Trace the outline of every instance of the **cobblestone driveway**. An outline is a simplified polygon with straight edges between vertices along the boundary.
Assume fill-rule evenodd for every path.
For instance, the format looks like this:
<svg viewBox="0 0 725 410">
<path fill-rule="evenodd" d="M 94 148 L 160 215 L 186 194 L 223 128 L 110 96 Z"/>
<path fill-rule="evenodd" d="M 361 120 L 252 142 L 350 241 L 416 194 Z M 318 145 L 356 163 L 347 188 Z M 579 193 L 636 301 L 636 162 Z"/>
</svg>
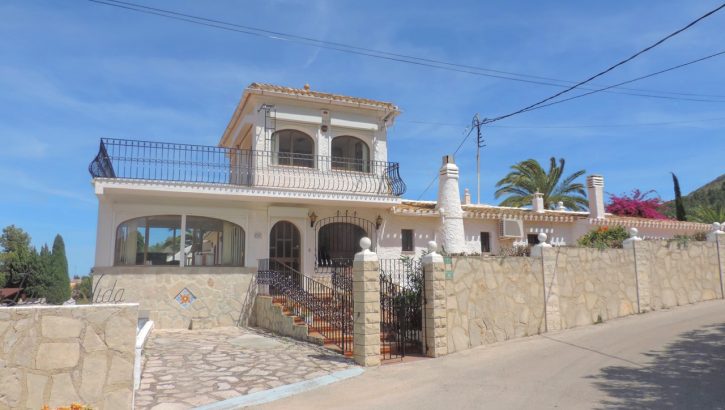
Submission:
<svg viewBox="0 0 725 410">
<path fill-rule="evenodd" d="M 140 388 L 136 393 L 136 409 L 185 409 L 259 391 L 318 377 L 355 366 L 353 362 L 323 348 L 284 337 L 279 337 L 257 329 L 241 328 L 221 328 L 209 330 L 154 330 L 145 348 L 144 355 L 145 359 Z"/>
</svg>

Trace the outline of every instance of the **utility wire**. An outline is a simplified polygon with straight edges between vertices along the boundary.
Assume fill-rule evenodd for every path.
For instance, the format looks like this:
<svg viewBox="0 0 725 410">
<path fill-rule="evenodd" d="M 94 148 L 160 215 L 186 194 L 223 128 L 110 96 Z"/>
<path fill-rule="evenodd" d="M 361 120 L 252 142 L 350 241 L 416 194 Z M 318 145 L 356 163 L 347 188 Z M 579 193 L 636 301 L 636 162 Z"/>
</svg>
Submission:
<svg viewBox="0 0 725 410">
<path fill-rule="evenodd" d="M 706 122 L 715 121 L 724 121 L 725 117 L 712 118 L 658 122 L 629 123 L 609 124 L 554 125 L 487 125 L 491 128 L 516 129 L 567 129 L 590 128 L 625 128 L 632 127 L 661 126 L 681 124 Z M 398 123 L 406 123 L 428 125 L 447 127 L 463 128 L 465 126 L 461 124 L 434 122 L 411 120 L 397 120 Z"/>
<path fill-rule="evenodd" d="M 281 41 L 287 41 L 314 47 L 398 62 L 475 75 L 507 80 L 562 88 L 567 86 L 563 84 L 552 83 L 552 81 L 560 83 L 575 84 L 575 82 L 547 77 L 516 73 L 469 65 L 453 63 L 439 60 L 383 51 L 336 42 L 321 40 L 308 37 L 248 26 L 148 6 L 117 0 L 88 0 L 95 3 L 191 23 L 209 27 Z M 627 91 L 609 90 L 605 91 L 611 93 L 652 98 L 663 98 L 650 93 L 678 95 L 683 97 L 669 97 L 673 99 L 703 102 L 725 102 L 720 100 L 712 100 L 708 98 L 725 98 L 724 95 L 700 94 L 618 87 L 611 87 Z M 586 86 L 579 89 L 590 90 Z M 706 98 L 686 98 L 684 97 L 704 97 Z"/>
<path fill-rule="evenodd" d="M 502 115 L 486 121 L 484 123 L 491 123 L 520 114 L 554 99 L 596 79 L 629 62 L 660 45 L 675 36 L 687 30 L 706 18 L 712 15 L 725 7 L 724 3 L 689 23 L 685 26 L 671 33 L 649 46 L 622 60 L 600 72 L 566 89 L 544 99 L 508 114 Z"/>
<path fill-rule="evenodd" d="M 507 114 L 490 119 L 484 119 L 481 123 L 486 124 L 493 123 L 531 110 L 575 89 L 594 80 L 631 61 L 645 53 L 660 45 L 671 38 L 687 30 L 706 18 L 712 15 L 725 7 L 725 2 L 716 8 L 708 12 L 679 29 L 669 34 L 651 45 L 620 61 L 600 72 L 564 90 L 544 99 L 520 109 Z M 471 134 L 470 130 L 458 146 L 453 155 L 454 157 L 461 148 Z M 424 191 L 419 195 L 419 199 L 423 196 L 438 177 L 437 173 L 434 178 Z"/>
</svg>

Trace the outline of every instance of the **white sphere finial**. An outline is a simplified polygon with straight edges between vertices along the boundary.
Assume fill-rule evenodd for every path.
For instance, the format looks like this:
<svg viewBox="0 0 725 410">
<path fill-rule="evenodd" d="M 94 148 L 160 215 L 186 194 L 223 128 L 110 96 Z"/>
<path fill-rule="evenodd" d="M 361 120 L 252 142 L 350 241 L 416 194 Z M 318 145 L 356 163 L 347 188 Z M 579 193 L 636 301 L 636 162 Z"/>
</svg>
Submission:
<svg viewBox="0 0 725 410">
<path fill-rule="evenodd" d="M 433 253 L 437 251 L 438 247 L 437 243 L 436 242 L 431 240 L 431 241 L 428 242 L 428 248 L 429 252 Z"/>
<path fill-rule="evenodd" d="M 723 225 L 717 222 L 715 222 L 711 225 L 713 226 L 713 231 L 719 231 L 721 228 L 722 226 Z"/>
<path fill-rule="evenodd" d="M 363 252 L 368 251 L 369 251 L 370 248 L 372 243 L 369 237 L 364 237 L 360 239 L 359 244 L 363 251 Z"/>
<path fill-rule="evenodd" d="M 633 238 L 637 237 L 638 233 L 638 229 L 634 227 L 633 227 L 629 229 L 629 235 L 632 239 Z"/>
<path fill-rule="evenodd" d="M 546 241 L 548 237 L 549 236 L 545 235 L 547 234 L 542 232 L 538 234 L 538 239 L 539 243 L 546 243 Z"/>
</svg>

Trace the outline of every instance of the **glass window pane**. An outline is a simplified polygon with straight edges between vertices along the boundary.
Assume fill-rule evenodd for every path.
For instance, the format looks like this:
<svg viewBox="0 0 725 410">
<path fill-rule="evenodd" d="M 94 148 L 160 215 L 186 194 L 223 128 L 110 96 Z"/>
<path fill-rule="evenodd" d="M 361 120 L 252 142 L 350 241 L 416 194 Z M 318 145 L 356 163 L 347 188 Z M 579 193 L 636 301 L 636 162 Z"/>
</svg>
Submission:
<svg viewBox="0 0 725 410">
<path fill-rule="evenodd" d="M 133 219 L 120 224 L 117 228 L 115 250 L 115 265 L 179 265 L 180 255 L 181 216 L 152 216 Z"/>
<path fill-rule="evenodd" d="M 186 256 L 185 266 L 244 266 L 244 232 L 242 228 L 229 222 L 211 218 L 192 216 L 188 216 L 186 222 L 185 252 Z"/>
</svg>

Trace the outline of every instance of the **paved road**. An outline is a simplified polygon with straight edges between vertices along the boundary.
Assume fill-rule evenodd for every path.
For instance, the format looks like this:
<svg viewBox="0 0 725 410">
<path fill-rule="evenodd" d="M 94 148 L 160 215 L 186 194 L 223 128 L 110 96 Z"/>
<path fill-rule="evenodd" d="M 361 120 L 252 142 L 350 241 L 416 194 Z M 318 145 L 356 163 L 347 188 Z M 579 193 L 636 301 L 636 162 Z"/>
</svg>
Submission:
<svg viewBox="0 0 725 410">
<path fill-rule="evenodd" d="M 347 408 L 374 409 L 523 409 L 640 408 L 725 409 L 725 301 L 714 301 L 615 320 L 602 324 L 516 340 L 474 349 L 441 358 L 381 367 L 366 371 L 362 376 L 265 405 L 264 409 Z"/>
</svg>

